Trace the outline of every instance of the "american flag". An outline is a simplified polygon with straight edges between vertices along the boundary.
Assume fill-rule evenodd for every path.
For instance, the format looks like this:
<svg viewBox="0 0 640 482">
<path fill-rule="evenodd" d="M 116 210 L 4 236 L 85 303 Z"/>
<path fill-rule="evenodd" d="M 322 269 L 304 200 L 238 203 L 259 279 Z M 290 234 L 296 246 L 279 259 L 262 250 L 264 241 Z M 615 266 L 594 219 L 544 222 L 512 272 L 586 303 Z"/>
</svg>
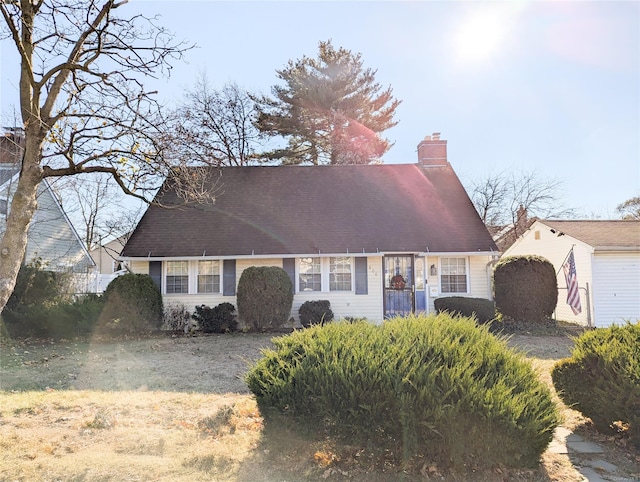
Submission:
<svg viewBox="0 0 640 482">
<path fill-rule="evenodd" d="M 581 305 L 578 282 L 577 277 L 574 256 L 573 250 L 572 249 L 566 261 L 563 266 L 563 269 L 566 281 L 567 289 L 567 303 L 571 308 L 575 316 L 581 312 Z"/>
</svg>

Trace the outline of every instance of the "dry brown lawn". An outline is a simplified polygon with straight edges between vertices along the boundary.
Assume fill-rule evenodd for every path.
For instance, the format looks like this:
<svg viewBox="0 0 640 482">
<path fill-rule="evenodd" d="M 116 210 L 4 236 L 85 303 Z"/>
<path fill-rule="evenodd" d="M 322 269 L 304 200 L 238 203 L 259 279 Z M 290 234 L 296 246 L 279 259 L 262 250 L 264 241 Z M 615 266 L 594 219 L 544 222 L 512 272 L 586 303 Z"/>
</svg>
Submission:
<svg viewBox="0 0 640 482">
<path fill-rule="evenodd" d="M 457 480 L 455 475 L 441 475 L 438 468 L 425 465 L 421 474 L 404 474 L 378 460 L 369 460 L 363 450 L 336 449 L 328 442 L 310 441 L 289 432 L 265 434 L 259 412 L 242 379 L 250 363 L 260 356 L 260 350 L 271 345 L 269 335 L 235 334 L 207 336 L 114 341 L 8 342 L 0 344 L 0 481 L 185 481 L 286 482 L 319 480 L 389 482 L 399 480 Z M 511 480 L 530 481 L 583 481 L 567 457 L 546 453 L 538 470 L 497 470 L 472 475 L 473 480 L 489 482 Z M 572 341 L 566 336 L 518 336 L 511 337 L 510 343 L 525 351 L 544 379 L 550 383 L 549 371 L 555 360 L 568 355 Z M 597 437 L 578 413 L 563 406 L 567 426 L 600 443 L 607 452 L 603 457 L 616 464 L 633 480 L 640 456 L 620 445 L 620 440 Z"/>
</svg>

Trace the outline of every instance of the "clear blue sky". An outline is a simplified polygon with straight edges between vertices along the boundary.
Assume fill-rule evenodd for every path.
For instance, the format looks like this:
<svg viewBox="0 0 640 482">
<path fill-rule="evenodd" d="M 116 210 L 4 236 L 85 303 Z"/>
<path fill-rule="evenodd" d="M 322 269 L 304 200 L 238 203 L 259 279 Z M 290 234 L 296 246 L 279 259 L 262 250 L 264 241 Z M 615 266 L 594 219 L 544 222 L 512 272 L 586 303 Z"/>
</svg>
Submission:
<svg viewBox="0 0 640 482">
<path fill-rule="evenodd" d="M 384 156 L 385 163 L 409 163 L 417 161 L 416 146 L 424 136 L 439 131 L 448 142 L 449 160 L 463 181 L 499 171 L 535 171 L 542 177 L 564 180 L 562 203 L 586 217 L 614 218 L 616 205 L 640 193 L 640 1 L 545 2 L 457 2 L 415 1 L 357 2 L 325 1 L 251 2 L 134 0 L 123 9 L 161 15 L 161 23 L 175 33 L 176 37 L 199 45 L 187 54 L 186 63 L 176 63 L 170 80 L 155 83 L 162 99 L 176 101 L 203 71 L 215 88 L 232 81 L 249 90 L 266 93 L 277 81 L 275 70 L 284 67 L 288 60 L 317 54 L 318 41 L 331 39 L 334 45 L 361 53 L 365 67 L 377 69 L 377 80 L 403 101 L 397 112 L 398 125 L 385 134 L 396 145 Z M 17 101 L 17 65 L 10 46 L 3 45 L 0 95 L 3 117 Z"/>
</svg>

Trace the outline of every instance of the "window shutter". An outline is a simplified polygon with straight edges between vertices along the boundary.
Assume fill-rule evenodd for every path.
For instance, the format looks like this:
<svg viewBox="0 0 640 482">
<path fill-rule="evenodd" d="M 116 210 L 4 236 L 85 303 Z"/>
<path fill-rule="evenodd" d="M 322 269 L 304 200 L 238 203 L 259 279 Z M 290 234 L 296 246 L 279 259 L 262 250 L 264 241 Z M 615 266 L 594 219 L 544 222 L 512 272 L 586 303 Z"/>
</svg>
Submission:
<svg viewBox="0 0 640 482">
<path fill-rule="evenodd" d="M 223 260 L 223 296 L 234 296 L 236 293 L 236 260 Z"/>
<path fill-rule="evenodd" d="M 367 261 L 367 257 L 355 257 L 355 295 L 364 295 L 368 294 L 368 282 Z"/>
<path fill-rule="evenodd" d="M 295 293 L 295 259 L 293 258 L 286 258 L 284 259 L 283 260 L 283 268 L 289 277 L 292 283 L 292 292 Z"/>
<path fill-rule="evenodd" d="M 162 261 L 149 261 L 149 274 L 153 281 L 162 293 Z"/>
</svg>

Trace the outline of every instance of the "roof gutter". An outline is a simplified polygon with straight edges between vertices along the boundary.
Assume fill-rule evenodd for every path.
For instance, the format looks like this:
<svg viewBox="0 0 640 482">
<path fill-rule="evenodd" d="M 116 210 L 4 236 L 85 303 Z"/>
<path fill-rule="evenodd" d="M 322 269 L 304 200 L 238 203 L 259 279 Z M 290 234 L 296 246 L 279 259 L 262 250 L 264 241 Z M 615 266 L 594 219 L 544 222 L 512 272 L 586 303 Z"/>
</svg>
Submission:
<svg viewBox="0 0 640 482">
<path fill-rule="evenodd" d="M 418 256 L 427 256 L 431 257 L 438 256 L 497 256 L 500 254 L 496 251 L 456 252 L 417 252 L 389 251 L 366 252 L 331 253 L 318 252 L 314 253 L 286 254 L 262 254 L 240 255 L 207 255 L 204 252 L 202 256 L 152 256 L 152 252 L 147 256 L 120 256 L 117 260 L 126 261 L 161 261 L 218 259 L 222 260 L 227 259 L 279 259 L 309 257 L 338 257 L 351 256 L 382 257 L 386 255 L 395 255 L 414 254 Z"/>
<path fill-rule="evenodd" d="M 595 246 L 593 248 L 594 252 L 636 252 L 640 251 L 640 246 Z"/>
</svg>

